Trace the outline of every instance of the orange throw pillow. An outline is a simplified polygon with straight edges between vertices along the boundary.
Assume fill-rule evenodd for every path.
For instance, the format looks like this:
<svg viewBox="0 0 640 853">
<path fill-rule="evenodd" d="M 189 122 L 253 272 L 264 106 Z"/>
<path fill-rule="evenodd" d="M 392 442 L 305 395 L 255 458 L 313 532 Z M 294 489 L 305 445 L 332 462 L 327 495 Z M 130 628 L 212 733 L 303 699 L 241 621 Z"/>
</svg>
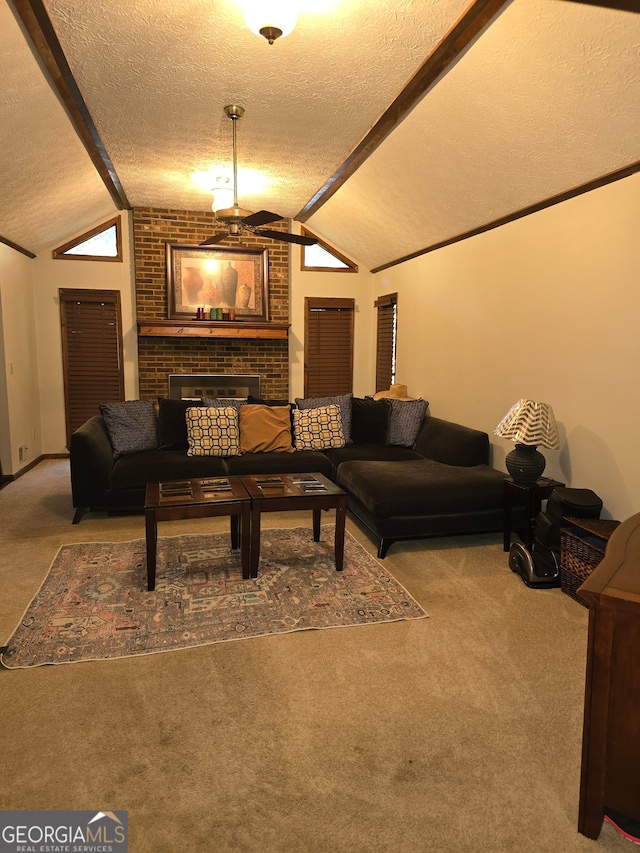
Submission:
<svg viewBox="0 0 640 853">
<path fill-rule="evenodd" d="M 247 404 L 239 408 L 240 420 L 240 453 L 277 452 L 293 452 L 291 429 L 290 406 L 271 406 Z"/>
</svg>

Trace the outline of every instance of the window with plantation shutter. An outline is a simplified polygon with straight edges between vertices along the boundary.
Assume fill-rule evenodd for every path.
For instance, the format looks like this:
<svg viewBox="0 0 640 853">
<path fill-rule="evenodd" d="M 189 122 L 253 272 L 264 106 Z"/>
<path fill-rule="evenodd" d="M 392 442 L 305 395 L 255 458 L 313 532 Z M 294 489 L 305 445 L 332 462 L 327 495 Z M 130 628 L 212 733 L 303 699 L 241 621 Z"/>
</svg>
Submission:
<svg viewBox="0 0 640 853">
<path fill-rule="evenodd" d="M 60 302 L 67 443 L 73 431 L 91 417 L 99 414 L 99 403 L 124 400 L 124 384 L 120 295 L 118 291 L 79 289 L 59 289 Z"/>
<path fill-rule="evenodd" d="M 332 298 L 306 297 L 305 302 L 304 388 L 304 397 L 330 396 L 345 394 L 353 391 L 353 337 L 355 300 L 348 298 Z"/>
<path fill-rule="evenodd" d="M 377 309 L 377 339 L 376 362 L 376 392 L 389 389 L 395 381 L 396 345 L 397 317 L 397 292 L 379 297 L 374 304 Z"/>
</svg>

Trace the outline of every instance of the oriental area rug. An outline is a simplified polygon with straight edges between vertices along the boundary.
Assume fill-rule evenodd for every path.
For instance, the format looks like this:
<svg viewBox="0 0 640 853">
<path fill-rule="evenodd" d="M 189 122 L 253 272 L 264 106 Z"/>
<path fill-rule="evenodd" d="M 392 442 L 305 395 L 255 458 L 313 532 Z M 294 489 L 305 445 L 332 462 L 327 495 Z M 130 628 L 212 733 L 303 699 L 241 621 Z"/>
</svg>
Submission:
<svg viewBox="0 0 640 853">
<path fill-rule="evenodd" d="M 314 542 L 310 528 L 277 529 L 263 527 L 258 578 L 243 581 L 239 553 L 231 550 L 228 533 L 185 535 L 158 539 L 157 587 L 152 593 L 146 590 L 145 540 L 65 545 L 60 548 L 42 585 L 1 654 L 0 661 L 7 669 L 95 660 L 103 660 L 183 649 L 231 640 L 314 629 L 345 627 L 423 618 L 428 615 L 409 593 L 348 532 L 345 536 L 344 571 L 336 572 L 333 556 L 333 526 L 325 526 L 319 543 Z"/>
</svg>

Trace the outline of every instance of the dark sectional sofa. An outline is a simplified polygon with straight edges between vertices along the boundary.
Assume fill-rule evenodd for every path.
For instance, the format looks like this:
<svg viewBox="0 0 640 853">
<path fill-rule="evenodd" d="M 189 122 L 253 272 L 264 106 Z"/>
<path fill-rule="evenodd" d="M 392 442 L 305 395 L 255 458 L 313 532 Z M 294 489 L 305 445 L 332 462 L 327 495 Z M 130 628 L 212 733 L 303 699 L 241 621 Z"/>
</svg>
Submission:
<svg viewBox="0 0 640 853">
<path fill-rule="evenodd" d="M 89 511 L 109 512 L 140 511 L 144 505 L 146 483 L 150 481 L 242 474 L 320 472 L 332 479 L 348 493 L 348 509 L 378 540 L 378 557 L 383 557 L 394 541 L 442 535 L 498 531 L 503 527 L 503 482 L 507 475 L 489 466 L 490 448 L 488 435 L 483 432 L 433 417 L 426 411 L 412 447 L 384 444 L 378 434 L 363 436 L 376 439 L 374 443 L 356 440 L 342 447 L 288 452 L 245 453 L 235 456 L 188 456 L 186 446 L 163 445 L 168 449 L 151 449 L 126 454 L 115 459 L 107 425 L 102 416 L 93 417 L 73 433 L 70 444 L 71 478 L 75 524 Z"/>
</svg>

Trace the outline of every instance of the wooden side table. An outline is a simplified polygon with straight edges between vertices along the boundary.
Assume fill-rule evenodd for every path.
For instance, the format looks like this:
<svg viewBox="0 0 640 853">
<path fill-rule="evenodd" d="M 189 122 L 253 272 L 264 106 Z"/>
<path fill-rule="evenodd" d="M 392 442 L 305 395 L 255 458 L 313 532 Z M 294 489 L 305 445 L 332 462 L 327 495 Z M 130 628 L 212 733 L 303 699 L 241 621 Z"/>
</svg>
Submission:
<svg viewBox="0 0 640 853">
<path fill-rule="evenodd" d="M 157 524 L 161 521 L 230 515 L 231 545 L 233 549 L 240 547 L 243 580 L 250 578 L 250 498 L 238 476 L 191 479 L 148 483 L 146 488 L 145 511 L 147 586 L 149 591 L 155 590 L 157 553 Z"/>
<path fill-rule="evenodd" d="M 347 497 L 344 491 L 320 473 L 294 473 L 284 474 L 241 476 L 241 481 L 251 499 L 251 522 L 250 577 L 257 578 L 260 552 L 261 513 L 279 511 L 302 510 L 312 510 L 313 526 L 313 538 L 317 543 L 320 539 L 322 510 L 335 509 L 336 513 L 335 523 L 334 550 L 336 570 L 341 572 L 343 568 L 345 526 Z"/>
<path fill-rule="evenodd" d="M 533 530 L 536 516 L 540 510 L 542 501 L 548 498 L 555 488 L 566 485 L 551 478 L 541 478 L 532 484 L 525 484 L 516 482 L 511 478 L 504 479 L 503 508 L 504 551 L 509 552 L 511 545 L 511 510 L 515 502 L 525 506 L 525 529 L 523 533 L 523 542 L 529 548 L 533 543 Z"/>
</svg>

